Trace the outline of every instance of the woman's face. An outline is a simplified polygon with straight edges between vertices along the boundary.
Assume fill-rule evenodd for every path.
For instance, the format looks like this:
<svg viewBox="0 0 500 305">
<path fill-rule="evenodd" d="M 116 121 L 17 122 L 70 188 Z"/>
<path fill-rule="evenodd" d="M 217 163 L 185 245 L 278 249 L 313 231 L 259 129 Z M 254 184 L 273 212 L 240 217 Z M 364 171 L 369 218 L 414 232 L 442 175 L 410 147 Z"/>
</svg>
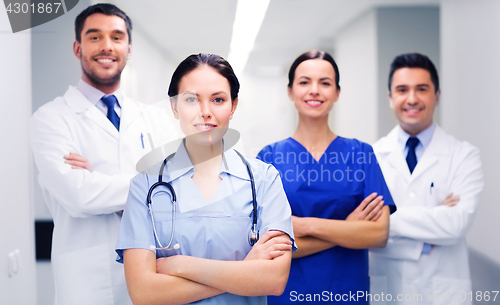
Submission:
<svg viewBox="0 0 500 305">
<path fill-rule="evenodd" d="M 206 65 L 203 65 L 183 76 L 179 84 L 177 102 L 172 102 L 172 108 L 175 118 L 180 120 L 180 125 L 183 132 L 189 141 L 193 141 L 200 145 L 211 145 L 216 143 L 222 139 L 229 125 L 237 105 L 237 99 L 232 102 L 230 95 L 230 85 L 226 78 L 221 75 L 214 69 Z"/>
<path fill-rule="evenodd" d="M 340 91 L 336 86 L 335 77 L 335 73 L 332 65 L 328 61 L 321 59 L 312 59 L 304 61 L 297 66 L 295 73 L 295 77 L 291 89 L 289 86 L 288 91 L 290 99 L 294 101 L 296 107 L 300 115 L 316 118 L 328 115 L 333 105 L 338 99 Z"/>
</svg>

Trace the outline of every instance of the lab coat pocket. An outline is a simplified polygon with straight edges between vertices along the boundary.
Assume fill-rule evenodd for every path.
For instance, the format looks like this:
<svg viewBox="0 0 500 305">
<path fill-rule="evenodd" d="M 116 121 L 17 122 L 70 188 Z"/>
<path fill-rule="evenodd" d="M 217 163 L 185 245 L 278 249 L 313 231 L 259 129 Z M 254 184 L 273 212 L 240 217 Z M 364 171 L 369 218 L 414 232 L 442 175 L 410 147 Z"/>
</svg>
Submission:
<svg viewBox="0 0 500 305">
<path fill-rule="evenodd" d="M 377 296 L 386 295 L 388 294 L 387 285 L 387 277 L 383 275 L 371 275 L 370 278 L 370 294 L 372 297 L 370 303 L 370 304 L 375 305 L 385 305 L 386 303 L 385 299 L 384 299 L 377 297 L 374 298 L 373 296 L 377 295 Z"/>
<path fill-rule="evenodd" d="M 432 281 L 432 285 L 433 289 L 432 293 L 430 297 L 434 305 L 468 305 L 472 304 L 471 299 L 471 281 L 466 279 L 446 278 L 434 277 Z"/>
<path fill-rule="evenodd" d="M 111 272 L 109 254 L 109 250 L 107 244 L 93 247 L 67 253 L 52 258 L 52 263 L 54 267 L 54 278 L 57 279 L 55 287 L 59 297 L 56 304 L 113 304 L 113 298 L 111 280 Z"/>
</svg>

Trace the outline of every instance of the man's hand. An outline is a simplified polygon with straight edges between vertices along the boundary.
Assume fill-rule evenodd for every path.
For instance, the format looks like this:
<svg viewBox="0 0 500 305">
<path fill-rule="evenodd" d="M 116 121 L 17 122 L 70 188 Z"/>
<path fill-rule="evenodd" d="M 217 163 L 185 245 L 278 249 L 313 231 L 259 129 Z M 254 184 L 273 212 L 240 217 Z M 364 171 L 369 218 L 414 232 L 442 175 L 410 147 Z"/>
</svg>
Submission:
<svg viewBox="0 0 500 305">
<path fill-rule="evenodd" d="M 292 243 L 288 235 L 280 231 L 270 230 L 265 233 L 254 245 L 251 250 L 247 255 L 244 260 L 271 260 L 277 257 L 282 256 L 285 252 L 292 249 Z"/>
<path fill-rule="evenodd" d="M 377 198 L 377 193 L 372 193 L 364 199 L 358 207 L 354 211 L 350 213 L 346 219 L 346 221 L 365 220 L 370 221 L 374 221 L 378 220 L 382 213 L 382 209 L 384 205 L 383 196 L 378 196 Z"/>
<path fill-rule="evenodd" d="M 453 196 L 453 193 L 451 193 L 443 200 L 444 201 L 440 204 L 443 205 L 451 207 L 455 206 L 459 201 L 460 200 L 460 196 L 459 195 Z"/>
<path fill-rule="evenodd" d="M 93 171 L 88 160 L 84 157 L 74 152 L 70 152 L 69 155 L 64 155 L 65 163 L 66 163 L 72 166 L 73 169 L 85 169 L 91 172 L 93 172 Z"/>
</svg>

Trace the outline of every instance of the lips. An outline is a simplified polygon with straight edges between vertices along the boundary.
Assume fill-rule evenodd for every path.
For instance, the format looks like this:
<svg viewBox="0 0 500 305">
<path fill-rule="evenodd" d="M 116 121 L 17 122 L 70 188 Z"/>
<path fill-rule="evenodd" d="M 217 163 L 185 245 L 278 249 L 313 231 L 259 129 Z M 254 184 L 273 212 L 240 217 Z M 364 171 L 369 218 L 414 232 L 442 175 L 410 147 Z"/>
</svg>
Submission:
<svg viewBox="0 0 500 305">
<path fill-rule="evenodd" d="M 417 108 L 413 107 L 411 108 L 403 108 L 403 112 L 404 112 L 411 116 L 411 115 L 415 115 L 421 112 L 422 110 L 423 112 L 423 108 L 419 107 Z"/>
<path fill-rule="evenodd" d="M 197 130 L 202 131 L 209 131 L 217 127 L 217 125 L 208 123 L 203 123 L 201 124 L 195 124 L 194 126 Z"/>
<path fill-rule="evenodd" d="M 107 67 L 109 67 L 113 65 L 116 60 L 116 58 L 108 56 L 95 56 L 93 59 L 99 64 L 102 66 Z"/>
<path fill-rule="evenodd" d="M 313 107 L 317 107 L 321 106 L 324 102 L 320 100 L 307 100 L 305 101 L 308 106 Z"/>
</svg>

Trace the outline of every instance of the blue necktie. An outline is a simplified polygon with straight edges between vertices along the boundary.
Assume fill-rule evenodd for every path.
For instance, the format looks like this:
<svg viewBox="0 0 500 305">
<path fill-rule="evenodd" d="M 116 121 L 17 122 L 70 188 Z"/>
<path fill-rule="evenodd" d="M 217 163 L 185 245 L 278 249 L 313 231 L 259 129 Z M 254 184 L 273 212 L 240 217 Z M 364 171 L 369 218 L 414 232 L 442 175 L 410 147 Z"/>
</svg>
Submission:
<svg viewBox="0 0 500 305">
<path fill-rule="evenodd" d="M 418 138 L 414 137 L 410 137 L 407 141 L 406 145 L 408 148 L 408 153 L 406 159 L 410 172 L 411 173 L 412 173 L 417 163 L 417 159 L 415 151 L 416 146 L 420 143 L 419 142 Z"/>
<path fill-rule="evenodd" d="M 118 130 L 119 130 L 120 118 L 117 114 L 114 109 L 115 104 L 117 103 L 117 98 L 113 95 L 109 95 L 111 96 L 105 96 L 101 98 L 101 99 L 108 109 L 107 112 L 107 117 L 116 128 Z"/>
</svg>

